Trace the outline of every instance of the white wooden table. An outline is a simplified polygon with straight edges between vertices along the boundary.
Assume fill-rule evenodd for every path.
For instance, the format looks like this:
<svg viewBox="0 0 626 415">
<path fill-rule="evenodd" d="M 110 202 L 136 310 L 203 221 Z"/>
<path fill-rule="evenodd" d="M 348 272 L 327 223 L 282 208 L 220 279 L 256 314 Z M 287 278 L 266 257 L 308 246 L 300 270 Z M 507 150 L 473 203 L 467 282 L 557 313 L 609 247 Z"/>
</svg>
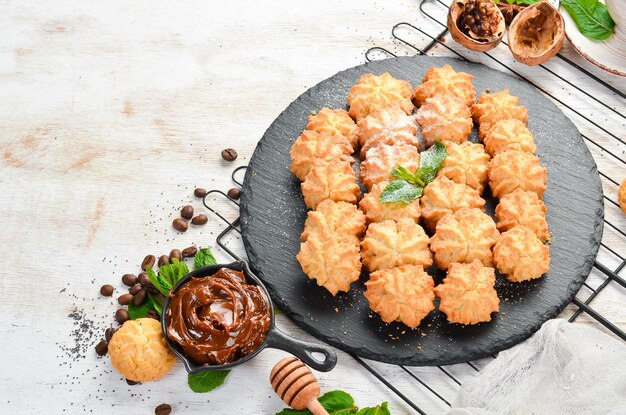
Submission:
<svg viewBox="0 0 626 415">
<path fill-rule="evenodd" d="M 0 292 L 4 298 L 0 318 L 4 334 L 0 343 L 0 414 L 114 413 L 150 414 L 162 402 L 171 403 L 176 413 L 247 414 L 273 414 L 284 406 L 271 390 L 267 379 L 271 366 L 286 354 L 271 349 L 231 373 L 224 387 L 207 394 L 193 394 L 186 385 L 186 374 L 180 363 L 161 381 L 129 387 L 111 367 L 108 358 L 98 358 L 93 349 L 106 327 L 114 324 L 115 300 L 99 297 L 99 286 L 110 282 L 121 292 L 120 275 L 139 271 L 138 265 L 146 253 L 161 254 L 193 244 L 212 247 L 223 224 L 211 214 L 208 224 L 179 236 L 169 225 L 180 207 L 190 201 L 201 210 L 191 191 L 197 186 L 228 190 L 232 168 L 246 163 L 267 126 L 300 93 L 338 71 L 364 62 L 364 50 L 373 45 L 385 46 L 401 54 L 411 51 L 391 41 L 390 28 L 400 20 L 425 25 L 416 1 L 337 1 L 295 2 L 286 0 L 225 2 L 63 1 L 41 3 L 28 0 L 0 3 L 0 214 L 0 252 L 5 264 L 0 269 Z M 393 415 L 412 413 L 408 407 L 346 354 L 340 352 L 336 370 L 319 376 L 323 390 L 346 389 L 362 407 L 389 400 Z M 429 413 L 441 413 L 446 408 L 396 366 L 373 364 Z M 607 288 L 596 307 L 622 328 L 626 327 L 625 292 Z M 446 391 L 452 401 L 457 387 L 437 369 L 417 368 L 413 372 Z M 311 339 L 281 314 L 277 325 L 294 335 Z M 220 152 L 223 147 L 236 147 L 240 155 L 235 164 L 221 161 Z M 606 209 L 613 221 L 626 230 L 626 220 L 612 207 Z M 586 114 L 598 110 L 583 99 L 572 103 Z M 236 209 L 216 202 L 231 219 L 237 216 Z M 601 75 L 624 91 L 624 79 Z M 461 377 L 472 375 L 462 366 L 449 369 Z M 605 98 L 624 109 L 624 102 L 607 93 Z M 624 254 L 624 244 L 616 237 L 612 247 Z M 230 247 L 243 255 L 240 241 L 232 239 Z M 609 184 L 604 191 L 614 199 L 616 188 Z M 229 260 L 225 253 L 215 249 L 219 261 Z M 580 64 L 581 60 L 569 49 L 566 54 Z M 592 149 L 600 165 L 605 162 L 602 155 Z M 626 172 L 615 171 L 615 179 L 626 176 Z M 580 325 L 593 321 L 583 316 Z"/>
</svg>

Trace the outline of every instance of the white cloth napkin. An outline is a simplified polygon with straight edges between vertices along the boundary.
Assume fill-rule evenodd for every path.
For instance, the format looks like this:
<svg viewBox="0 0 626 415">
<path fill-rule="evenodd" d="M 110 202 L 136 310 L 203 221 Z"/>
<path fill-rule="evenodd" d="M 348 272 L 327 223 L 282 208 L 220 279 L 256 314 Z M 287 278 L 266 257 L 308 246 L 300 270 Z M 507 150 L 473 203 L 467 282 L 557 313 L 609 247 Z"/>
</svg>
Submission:
<svg viewBox="0 0 626 415">
<path fill-rule="evenodd" d="M 596 329 L 585 325 L 568 323 L 564 320 L 551 320 L 544 324 L 536 334 L 526 341 L 502 353 L 472 379 L 464 383 L 455 403 L 447 415 L 512 415 L 595 414 L 609 415 L 626 414 L 626 343 Z"/>
</svg>

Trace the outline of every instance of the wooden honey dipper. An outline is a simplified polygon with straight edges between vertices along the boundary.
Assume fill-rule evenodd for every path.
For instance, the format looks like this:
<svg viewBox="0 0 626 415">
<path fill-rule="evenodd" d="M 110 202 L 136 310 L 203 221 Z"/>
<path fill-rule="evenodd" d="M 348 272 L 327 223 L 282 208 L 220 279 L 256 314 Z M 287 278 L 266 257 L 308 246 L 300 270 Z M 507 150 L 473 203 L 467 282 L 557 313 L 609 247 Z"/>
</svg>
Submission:
<svg viewBox="0 0 626 415">
<path fill-rule="evenodd" d="M 270 382 L 277 395 L 289 406 L 297 410 L 302 410 L 307 409 L 314 415 L 329 415 L 319 402 L 318 398 L 320 394 L 320 386 L 315 376 L 308 367 L 297 358 L 294 357 L 281 360 L 274 366 L 270 374 Z"/>
</svg>

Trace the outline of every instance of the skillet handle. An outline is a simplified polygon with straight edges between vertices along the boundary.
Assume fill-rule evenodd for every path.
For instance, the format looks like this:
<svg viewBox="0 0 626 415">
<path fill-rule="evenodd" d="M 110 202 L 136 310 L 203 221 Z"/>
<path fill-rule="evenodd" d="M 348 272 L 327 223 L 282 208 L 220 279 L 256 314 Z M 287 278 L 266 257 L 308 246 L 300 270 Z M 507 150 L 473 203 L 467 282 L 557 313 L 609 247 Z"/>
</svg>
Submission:
<svg viewBox="0 0 626 415">
<path fill-rule="evenodd" d="M 330 346 L 299 340 L 288 335 L 275 328 L 268 332 L 267 337 L 267 346 L 273 348 L 279 349 L 290 353 L 297 357 L 310 367 L 318 371 L 327 372 L 331 370 L 335 367 L 337 360 L 337 356 L 335 352 Z M 314 357 L 312 353 L 319 353 L 323 355 L 325 359 L 321 360 Z"/>
</svg>

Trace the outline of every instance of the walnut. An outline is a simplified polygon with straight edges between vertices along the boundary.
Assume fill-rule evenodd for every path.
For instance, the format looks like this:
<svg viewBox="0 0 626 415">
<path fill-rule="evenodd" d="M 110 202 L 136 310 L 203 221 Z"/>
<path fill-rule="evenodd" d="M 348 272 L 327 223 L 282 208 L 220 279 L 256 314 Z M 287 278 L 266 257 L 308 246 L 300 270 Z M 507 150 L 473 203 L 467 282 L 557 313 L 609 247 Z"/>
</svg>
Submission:
<svg viewBox="0 0 626 415">
<path fill-rule="evenodd" d="M 455 0 L 450 7 L 448 18 L 448 27 L 453 39 L 469 49 L 479 51 L 487 51 L 497 46 L 502 39 L 506 28 L 504 16 L 498 7 L 490 0 Z"/>
<path fill-rule="evenodd" d="M 508 38 L 510 50 L 516 60 L 528 65 L 536 65 L 545 62 L 557 53 L 563 45 L 565 31 L 563 18 L 557 9 L 546 2 L 540 2 L 527 7 L 516 16 L 510 26 Z"/>
</svg>

